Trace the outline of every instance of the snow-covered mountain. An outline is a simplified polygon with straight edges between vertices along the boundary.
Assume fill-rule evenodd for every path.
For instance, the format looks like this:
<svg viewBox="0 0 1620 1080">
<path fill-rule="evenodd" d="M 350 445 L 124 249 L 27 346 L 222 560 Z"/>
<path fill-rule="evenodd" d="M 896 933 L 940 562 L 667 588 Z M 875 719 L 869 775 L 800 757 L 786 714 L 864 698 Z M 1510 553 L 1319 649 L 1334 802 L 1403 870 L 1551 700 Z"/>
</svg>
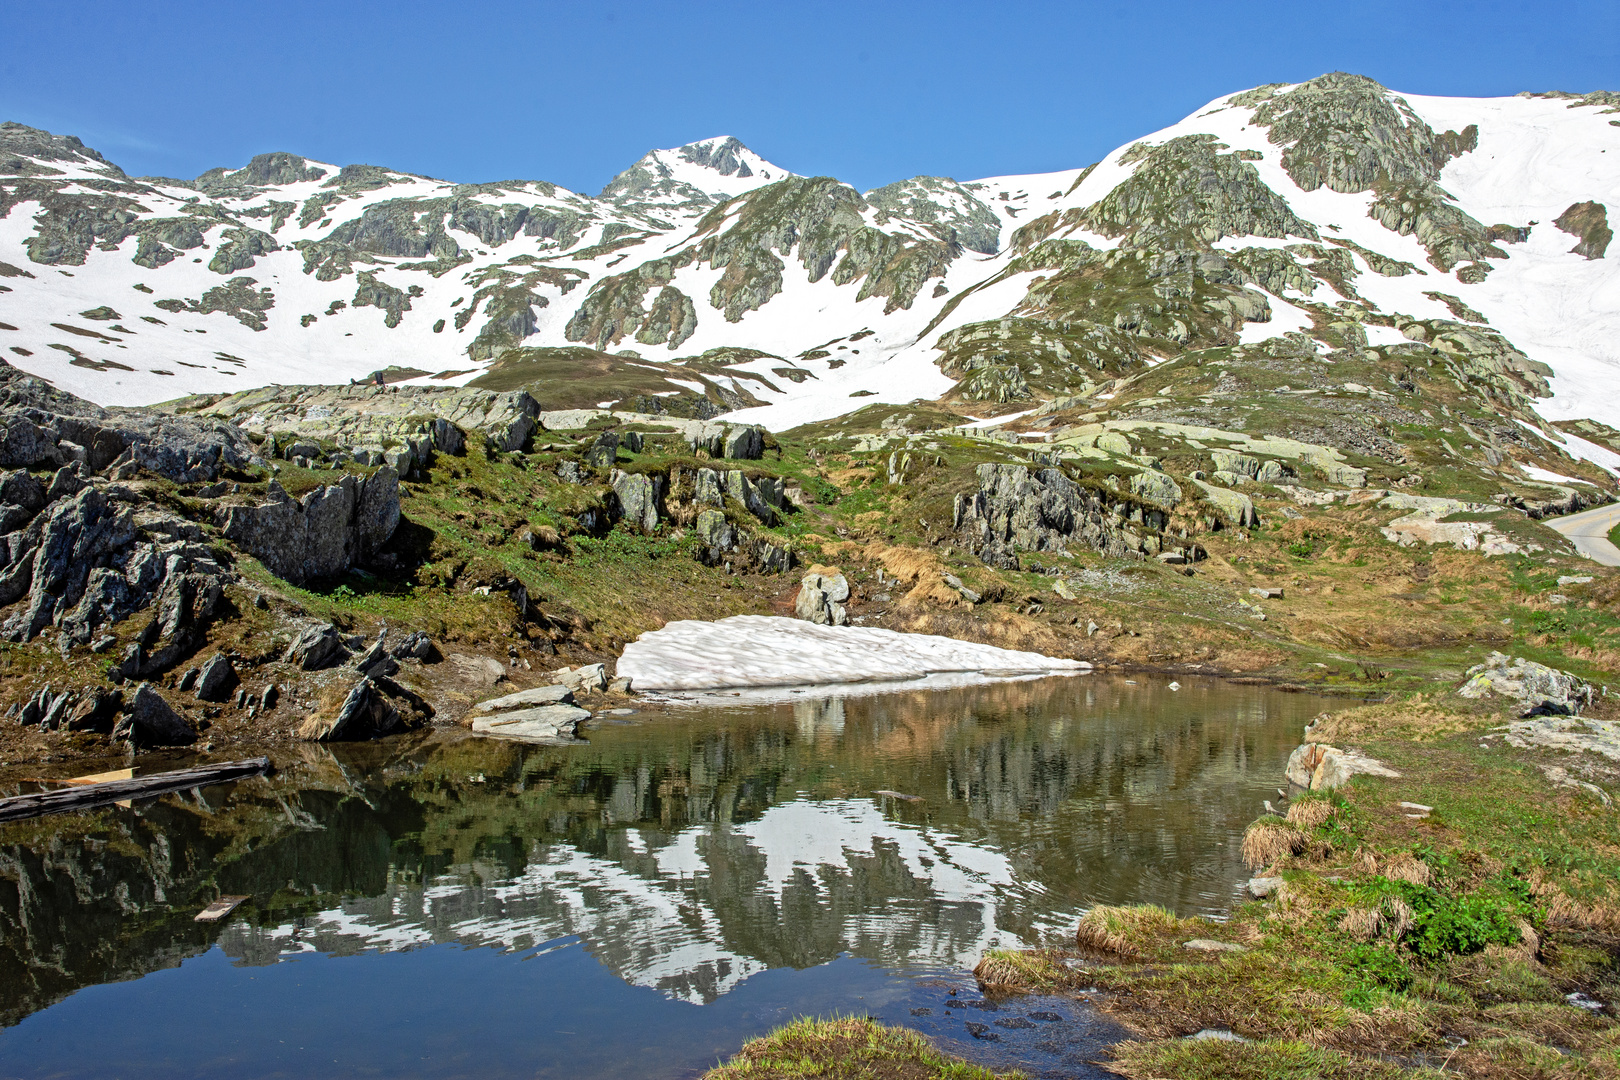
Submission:
<svg viewBox="0 0 1620 1080">
<path fill-rule="evenodd" d="M 1401 96 L 1359 76 L 1338 74 L 1226 96 L 1080 170 L 969 181 L 919 176 L 862 194 L 832 178 L 796 176 L 726 137 L 650 152 L 593 198 L 535 180 L 463 186 L 366 165 L 332 166 L 280 152 L 188 181 L 130 177 L 77 140 L 15 125 L 0 126 L 0 342 L 9 361 L 97 402 L 135 404 L 264 384 L 347 381 L 392 366 L 433 385 L 462 385 L 523 357 L 627 354 L 702 367 L 761 405 L 739 415 L 778 427 L 840 415 L 867 403 L 940 397 L 1013 403 L 1109 392 L 1104 384 L 1188 351 L 1294 339 L 1319 355 L 1423 341 L 1554 419 L 1590 417 L 1620 428 L 1620 262 L 1609 253 L 1609 209 L 1620 203 L 1620 94 L 1547 94 L 1485 99 Z"/>
</svg>

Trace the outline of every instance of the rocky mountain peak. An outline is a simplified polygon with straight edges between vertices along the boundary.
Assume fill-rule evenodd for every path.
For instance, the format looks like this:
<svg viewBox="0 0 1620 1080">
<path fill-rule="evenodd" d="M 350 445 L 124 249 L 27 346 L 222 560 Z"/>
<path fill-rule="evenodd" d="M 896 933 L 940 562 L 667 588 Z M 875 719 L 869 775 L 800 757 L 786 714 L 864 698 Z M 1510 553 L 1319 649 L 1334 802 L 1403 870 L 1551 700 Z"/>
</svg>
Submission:
<svg viewBox="0 0 1620 1080">
<path fill-rule="evenodd" d="M 751 177 L 753 173 L 746 159 L 755 156 L 735 137 L 725 136 L 686 145 L 675 151 L 682 160 L 711 169 L 723 176 Z"/>
<path fill-rule="evenodd" d="M 317 180 L 329 174 L 327 169 L 309 164 L 303 157 L 287 152 L 271 152 L 254 156 L 245 167 L 235 170 L 217 167 L 199 175 L 193 183 L 200 191 L 211 192 L 232 188 L 275 186 Z"/>
<path fill-rule="evenodd" d="M 119 177 L 124 174 L 96 150 L 86 146 L 79 138 L 69 135 L 58 135 L 11 121 L 0 122 L 0 171 L 16 174 L 50 171 L 48 165 L 42 168 L 41 162 L 70 163 L 92 163 L 104 171 L 111 168 Z"/>
<path fill-rule="evenodd" d="M 599 198 L 643 210 L 700 210 L 767 184 L 788 178 L 794 174 L 761 158 L 733 136 L 717 136 L 674 148 L 651 150 L 602 189 Z"/>
</svg>

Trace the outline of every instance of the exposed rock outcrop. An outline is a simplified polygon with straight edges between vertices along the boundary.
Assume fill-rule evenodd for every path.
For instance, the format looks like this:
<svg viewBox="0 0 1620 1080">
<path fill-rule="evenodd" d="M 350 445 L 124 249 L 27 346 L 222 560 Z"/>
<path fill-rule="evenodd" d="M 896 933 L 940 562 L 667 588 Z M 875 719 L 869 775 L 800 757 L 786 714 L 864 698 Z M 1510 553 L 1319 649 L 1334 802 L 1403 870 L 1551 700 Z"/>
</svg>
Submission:
<svg viewBox="0 0 1620 1080">
<path fill-rule="evenodd" d="M 390 539 L 400 519 L 398 473 L 385 465 L 367 479 L 348 474 L 337 484 L 324 486 L 295 501 L 273 480 L 270 486 L 270 499 L 262 504 L 222 506 L 217 512 L 222 534 L 259 559 L 273 574 L 295 584 L 340 573 L 374 555 Z"/>
<path fill-rule="evenodd" d="M 1165 510 L 1107 500 L 1098 492 L 1082 487 L 1056 468 L 1031 469 L 1025 466 L 987 463 L 978 466 L 979 492 L 956 497 L 954 526 L 987 565 L 1010 569 L 1019 567 L 1017 552 L 1064 552 L 1073 543 L 1117 558 L 1144 558 L 1175 550 L 1190 562 L 1203 556 L 1197 545 L 1164 534 L 1170 520 Z"/>
<path fill-rule="evenodd" d="M 312 716 L 299 729 L 299 737 L 313 741 L 351 741 L 375 738 L 419 727 L 433 716 L 433 708 L 422 698 L 386 677 L 362 677 L 352 688 L 331 717 Z"/>
</svg>

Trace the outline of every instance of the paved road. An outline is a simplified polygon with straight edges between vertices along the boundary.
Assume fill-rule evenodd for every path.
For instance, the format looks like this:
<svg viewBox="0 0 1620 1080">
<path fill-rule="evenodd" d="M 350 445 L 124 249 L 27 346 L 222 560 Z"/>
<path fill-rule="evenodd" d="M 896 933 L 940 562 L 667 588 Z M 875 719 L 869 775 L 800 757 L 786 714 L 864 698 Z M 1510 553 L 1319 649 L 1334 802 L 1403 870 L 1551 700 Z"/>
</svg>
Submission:
<svg viewBox="0 0 1620 1080">
<path fill-rule="evenodd" d="M 1605 505 L 1588 511 L 1556 518 L 1543 519 L 1545 524 L 1567 537 L 1581 554 L 1605 566 L 1620 566 L 1620 550 L 1607 539 L 1608 532 L 1620 524 L 1620 503 Z"/>
</svg>

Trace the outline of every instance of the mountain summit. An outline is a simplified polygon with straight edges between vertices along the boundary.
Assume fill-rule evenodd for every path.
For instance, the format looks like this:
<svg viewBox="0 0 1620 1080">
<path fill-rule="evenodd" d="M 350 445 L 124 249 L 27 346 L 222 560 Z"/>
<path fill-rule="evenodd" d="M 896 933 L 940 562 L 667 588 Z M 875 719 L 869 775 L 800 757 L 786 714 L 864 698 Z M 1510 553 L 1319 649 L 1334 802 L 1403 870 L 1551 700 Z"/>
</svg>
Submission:
<svg viewBox="0 0 1620 1080">
<path fill-rule="evenodd" d="M 795 175 L 759 157 L 735 137 L 719 136 L 671 149 L 652 150 L 608 183 L 597 197 L 625 206 L 648 210 L 670 208 L 688 210 L 694 207 L 704 207 Z"/>
</svg>

